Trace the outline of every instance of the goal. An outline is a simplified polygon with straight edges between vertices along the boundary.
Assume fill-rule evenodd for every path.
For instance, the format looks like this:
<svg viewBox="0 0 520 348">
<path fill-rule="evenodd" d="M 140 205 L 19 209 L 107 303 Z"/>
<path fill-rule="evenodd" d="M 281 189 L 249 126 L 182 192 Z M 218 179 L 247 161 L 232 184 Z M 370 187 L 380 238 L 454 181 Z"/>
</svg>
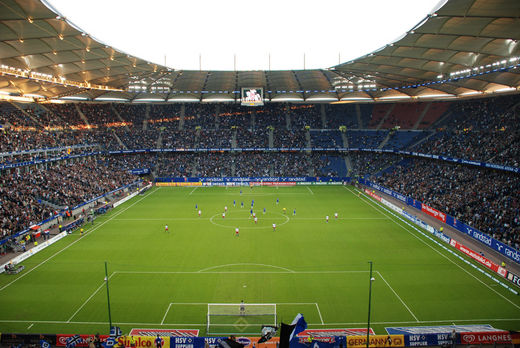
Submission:
<svg viewBox="0 0 520 348">
<path fill-rule="evenodd" d="M 209 303 L 207 314 L 207 334 L 215 335 L 219 334 L 224 335 L 231 335 L 235 334 L 240 335 L 246 334 L 257 335 L 261 333 L 262 325 L 276 325 L 277 320 L 276 311 L 276 304 L 262 304 L 240 303 Z"/>
</svg>

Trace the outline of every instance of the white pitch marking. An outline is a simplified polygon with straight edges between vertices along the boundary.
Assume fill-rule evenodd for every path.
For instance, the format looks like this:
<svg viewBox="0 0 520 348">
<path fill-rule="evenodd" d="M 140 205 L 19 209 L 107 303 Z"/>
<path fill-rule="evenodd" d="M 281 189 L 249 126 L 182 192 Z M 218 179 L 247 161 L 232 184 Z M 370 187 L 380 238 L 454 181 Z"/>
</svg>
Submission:
<svg viewBox="0 0 520 348">
<path fill-rule="evenodd" d="M 198 189 L 198 187 L 196 187 L 188 194 L 191 195 L 192 195 L 194 191 Z"/>
<path fill-rule="evenodd" d="M 311 194 L 312 195 L 314 195 L 314 192 L 308 187 L 310 186 L 305 186 L 307 189 Z"/>
<path fill-rule="evenodd" d="M 419 321 L 419 320 L 416 316 L 406 304 L 397 293 L 390 285 L 379 271 L 376 271 L 376 273 L 378 273 L 381 278 L 386 284 L 390 289 L 396 296 L 409 312 L 414 318 L 418 323 Z"/>
<path fill-rule="evenodd" d="M 82 238 L 75 241 L 66 246 L 49 257 L 37 265 L 30 269 L 25 272 L 17 278 L 0 288 L 0 292 L 6 288 L 15 282 L 29 274 L 36 269 L 62 252 L 66 250 L 73 245 L 82 240 L 86 236 L 98 229 L 136 204 L 140 202 L 154 193 L 157 192 L 157 188 L 146 195 L 124 209 L 114 214 L 112 217 L 93 228 L 87 231 Z"/>
<path fill-rule="evenodd" d="M 395 220 L 389 219 L 393 222 L 404 229 L 406 231 L 424 244 L 426 245 L 443 257 L 460 269 L 464 272 L 472 277 L 479 282 L 485 286 L 518 309 L 520 309 L 520 306 L 519 306 L 497 291 L 488 285 L 480 279 L 458 264 L 453 260 L 446 255 L 441 252 L 404 226 Z M 387 210 L 383 207 L 367 199 L 363 193 L 363 197 L 358 197 L 366 204 L 370 206 L 381 214 L 388 216 L 387 212 L 393 215 L 398 219 L 403 222 L 410 227 L 415 229 L 415 227 L 411 225 L 407 222 L 391 212 Z M 346 189 L 353 193 L 350 189 Z M 373 204 L 378 208 L 376 209 Z"/>
<path fill-rule="evenodd" d="M 317 309 L 321 322 L 322 326 L 324 324 L 323 317 L 322 319 L 321 311 L 320 311 L 318 303 L 315 303 Z"/>
<path fill-rule="evenodd" d="M 213 271 L 209 272 L 205 271 L 204 272 L 200 271 L 118 271 L 113 273 L 128 274 L 336 274 L 359 273 L 367 273 L 370 271 L 343 270 L 345 271 Z"/>
<path fill-rule="evenodd" d="M 101 325 L 108 324 L 108 322 L 83 322 L 79 321 L 77 322 L 55 321 L 21 320 L 0 320 L 0 323 L 32 323 L 55 324 L 87 325 Z M 418 322 L 427 324 L 434 323 L 472 322 L 491 322 L 514 321 L 520 321 L 520 318 L 489 318 L 485 319 L 476 319 L 442 320 L 420 321 Z M 150 323 L 119 322 L 113 323 L 115 324 L 124 325 L 147 325 L 154 326 L 152 325 L 171 326 L 202 326 L 207 324 L 205 323 L 174 323 L 170 324 Z M 367 322 L 350 322 L 346 323 L 308 323 L 308 325 L 319 326 L 332 326 L 355 325 L 363 325 Z M 373 324 L 383 325 L 392 324 L 397 324 L 418 323 L 415 321 L 392 321 L 388 322 L 373 322 Z M 225 326 L 230 324 L 221 324 Z"/>
<path fill-rule="evenodd" d="M 273 265 L 266 264 L 250 263 L 237 263 L 233 264 L 227 264 L 214 266 L 202 269 L 198 271 L 199 273 L 218 268 L 221 268 L 231 266 L 261 266 L 266 267 L 275 268 L 283 270 L 287 272 L 294 273 L 294 271 L 287 268 Z"/>
<path fill-rule="evenodd" d="M 173 303 L 170 303 L 164 315 L 160 324 L 163 325 L 166 317 L 169 311 L 172 304 Z"/>
<path fill-rule="evenodd" d="M 27 331 L 28 330 L 35 324 L 33 323 L 27 327 Z"/>
<path fill-rule="evenodd" d="M 100 289 L 104 286 L 105 286 L 105 281 L 103 281 L 103 282 L 87 299 L 72 315 L 68 320 L 67 322 L 71 322 L 72 318 L 87 304 Z M 108 278 L 109 281 L 115 273 L 114 271 Z"/>
<path fill-rule="evenodd" d="M 164 220 L 173 221 L 200 221 L 209 220 L 211 219 L 191 218 L 177 218 L 168 217 L 164 218 L 122 218 L 114 219 L 114 221 L 166 221 Z M 336 220 L 388 220 L 391 218 L 385 217 L 340 217 Z M 294 216 L 289 219 L 292 220 L 323 220 L 323 217 L 294 217 Z M 251 218 L 234 218 L 226 217 L 225 220 L 248 220 Z"/>
</svg>

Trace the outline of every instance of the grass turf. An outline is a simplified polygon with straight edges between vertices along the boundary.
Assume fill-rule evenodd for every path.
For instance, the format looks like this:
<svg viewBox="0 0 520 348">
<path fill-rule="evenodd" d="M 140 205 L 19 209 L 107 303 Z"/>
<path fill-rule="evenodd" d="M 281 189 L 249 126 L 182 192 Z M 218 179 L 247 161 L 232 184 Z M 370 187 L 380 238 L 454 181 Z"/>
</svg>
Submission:
<svg viewBox="0 0 520 348">
<path fill-rule="evenodd" d="M 422 236 L 416 231 L 349 187 L 337 186 L 292 187 L 218 188 L 155 188 L 133 199 L 96 220 L 95 225 L 87 225 L 83 237 L 76 232 L 25 261 L 26 271 L 16 276 L 0 275 L 0 332 L 18 332 L 91 333 L 108 331 L 107 295 L 104 280 L 104 261 L 108 264 L 112 321 L 127 332 L 132 328 L 198 328 L 205 335 L 207 303 L 277 303 L 277 319 L 289 322 L 299 312 L 303 313 L 311 328 L 341 328 L 366 327 L 368 305 L 369 261 L 373 261 L 375 280 L 372 287 L 372 326 L 377 333 L 384 333 L 384 327 L 396 326 L 464 324 L 489 324 L 502 329 L 520 329 L 520 299 Z M 256 226 L 249 215 L 252 199 L 259 220 Z M 228 210 L 225 218 L 220 217 L 227 204 Z M 240 237 L 235 237 L 235 227 L 240 228 Z M 169 234 L 164 231 L 165 223 L 169 225 Z M 216 326 L 217 331 L 231 328 Z"/>
</svg>

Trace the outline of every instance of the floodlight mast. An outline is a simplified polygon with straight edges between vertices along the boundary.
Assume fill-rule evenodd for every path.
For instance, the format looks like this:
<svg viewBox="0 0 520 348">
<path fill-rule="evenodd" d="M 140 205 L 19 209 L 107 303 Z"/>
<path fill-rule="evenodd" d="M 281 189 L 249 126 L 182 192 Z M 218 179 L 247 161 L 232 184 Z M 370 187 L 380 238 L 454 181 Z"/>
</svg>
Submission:
<svg viewBox="0 0 520 348">
<path fill-rule="evenodd" d="M 368 313 L 367 328 L 366 347 L 369 348 L 370 343 L 369 341 L 370 329 L 371 309 L 371 296 L 372 286 L 372 282 L 374 279 L 372 276 L 372 270 L 373 262 L 369 261 L 370 268 L 369 281 L 369 289 L 368 308 Z"/>
<path fill-rule="evenodd" d="M 111 312 L 110 302 L 109 291 L 109 286 L 108 281 L 109 283 L 107 267 L 107 263 L 105 260 L 105 279 L 107 295 L 108 314 L 109 320 L 109 333 L 112 327 Z"/>
</svg>

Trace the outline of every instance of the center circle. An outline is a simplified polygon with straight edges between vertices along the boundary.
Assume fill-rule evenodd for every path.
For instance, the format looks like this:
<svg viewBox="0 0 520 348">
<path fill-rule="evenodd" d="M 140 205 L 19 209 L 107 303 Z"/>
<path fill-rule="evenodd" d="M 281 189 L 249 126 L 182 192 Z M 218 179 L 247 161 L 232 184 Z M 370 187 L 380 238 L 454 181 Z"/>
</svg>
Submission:
<svg viewBox="0 0 520 348">
<path fill-rule="evenodd" d="M 258 221 L 258 225 L 254 223 L 253 218 L 249 215 L 249 211 L 245 210 L 241 210 L 237 211 L 228 211 L 225 218 L 222 218 L 222 214 L 216 214 L 210 217 L 210 223 L 217 226 L 227 228 L 254 229 L 267 229 L 272 228 L 272 224 L 275 223 L 277 227 L 282 226 L 288 223 L 290 219 L 286 214 L 275 212 L 269 212 L 256 214 Z M 244 217 L 233 217 L 235 214 L 248 215 Z M 264 224 L 268 221 L 267 225 Z"/>
</svg>

